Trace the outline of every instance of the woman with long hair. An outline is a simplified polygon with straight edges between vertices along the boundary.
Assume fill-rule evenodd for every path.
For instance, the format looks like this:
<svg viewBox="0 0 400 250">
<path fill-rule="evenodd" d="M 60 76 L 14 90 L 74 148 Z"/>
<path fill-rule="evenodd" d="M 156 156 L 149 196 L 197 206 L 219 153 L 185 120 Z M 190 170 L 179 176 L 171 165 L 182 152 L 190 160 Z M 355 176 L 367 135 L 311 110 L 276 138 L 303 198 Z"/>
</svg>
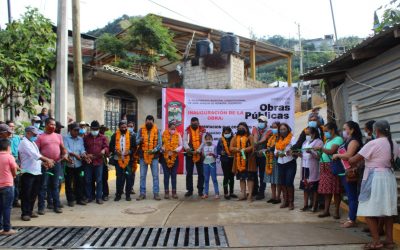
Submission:
<svg viewBox="0 0 400 250">
<path fill-rule="evenodd" d="M 389 123 L 385 120 L 379 120 L 374 125 L 374 131 L 376 138 L 368 143 L 354 156 L 348 161 L 353 167 L 357 167 L 360 161 L 365 161 L 365 168 L 359 198 L 359 203 L 357 216 L 365 216 L 373 241 L 367 244 L 364 249 L 369 249 L 394 248 L 393 235 L 392 236 L 393 226 L 393 216 L 397 215 L 397 185 L 395 176 L 393 171 L 394 161 L 399 154 L 399 147 L 392 139 L 392 137 Z M 378 230 L 378 222 L 380 218 L 383 218 L 385 226 L 386 240 L 381 243 Z"/>
<path fill-rule="evenodd" d="M 275 155 L 278 159 L 278 165 L 280 177 L 280 181 L 282 186 L 282 191 L 284 200 L 279 208 L 285 208 L 289 207 L 289 211 L 294 209 L 294 179 L 296 174 L 297 166 L 295 158 L 291 155 L 291 148 L 296 142 L 291 129 L 289 125 L 285 123 L 281 123 L 279 126 L 279 133 L 278 140 L 275 146 Z"/>
<path fill-rule="evenodd" d="M 219 154 L 224 177 L 223 180 L 224 197 L 228 200 L 232 198 L 238 198 L 234 193 L 234 175 L 232 171 L 234 156 L 232 152 L 231 152 L 229 148 L 231 141 L 233 137 L 232 129 L 227 126 L 223 128 L 221 137 L 218 142 L 217 147 L 217 156 Z"/>
<path fill-rule="evenodd" d="M 233 173 L 236 174 L 237 180 L 240 180 L 240 184 L 241 194 L 238 200 L 246 200 L 246 197 L 251 203 L 252 199 L 252 194 L 254 186 L 254 181 L 257 176 L 257 170 L 255 164 L 250 164 L 250 157 L 253 152 L 253 138 L 249 130 L 248 125 L 244 122 L 240 122 L 237 127 L 237 133 L 233 138 L 230 143 L 230 150 L 234 155 L 234 160 L 232 170 Z M 246 196 L 246 183 L 247 185 L 247 190 L 248 196 Z"/>
<path fill-rule="evenodd" d="M 334 154 L 333 157 L 334 160 L 340 159 L 341 160 L 347 161 L 356 154 L 357 154 L 363 145 L 362 140 L 362 132 L 357 122 L 351 121 L 347 121 L 343 126 L 343 137 L 345 141 L 344 147 L 346 151 L 344 154 Z M 341 181 L 345 189 L 348 200 L 349 210 L 349 215 L 348 220 L 341 226 L 347 228 L 356 226 L 356 219 L 358 203 L 357 186 L 357 180 L 358 182 L 357 173 L 357 168 L 351 168 L 346 171 L 346 175 L 341 177 Z"/>
<path fill-rule="evenodd" d="M 272 133 L 271 137 L 267 140 L 267 146 L 265 150 L 266 160 L 266 171 L 264 179 L 264 183 L 270 183 L 271 185 L 272 196 L 270 200 L 267 201 L 268 203 L 277 204 L 281 203 L 281 198 L 280 200 L 282 189 L 281 184 L 279 178 L 279 169 L 277 165 L 277 158 L 274 153 L 276 143 L 278 139 L 279 129 L 280 122 L 276 121 L 272 123 L 271 128 Z"/>
<path fill-rule="evenodd" d="M 318 215 L 319 218 L 330 217 L 330 211 L 329 211 L 332 198 L 334 195 L 335 208 L 336 206 L 334 217 L 336 219 L 340 219 L 339 211 L 340 207 L 341 197 L 340 198 L 341 190 L 340 181 L 338 176 L 333 174 L 331 169 L 332 161 L 332 155 L 336 153 L 339 147 L 339 146 L 343 144 L 343 140 L 338 134 L 337 124 L 331 122 L 324 125 L 324 133 L 326 140 L 326 144 L 322 147 L 314 146 L 314 150 L 321 150 L 320 167 L 320 178 L 318 190 L 318 194 L 323 194 L 325 199 L 324 212 Z"/>
</svg>

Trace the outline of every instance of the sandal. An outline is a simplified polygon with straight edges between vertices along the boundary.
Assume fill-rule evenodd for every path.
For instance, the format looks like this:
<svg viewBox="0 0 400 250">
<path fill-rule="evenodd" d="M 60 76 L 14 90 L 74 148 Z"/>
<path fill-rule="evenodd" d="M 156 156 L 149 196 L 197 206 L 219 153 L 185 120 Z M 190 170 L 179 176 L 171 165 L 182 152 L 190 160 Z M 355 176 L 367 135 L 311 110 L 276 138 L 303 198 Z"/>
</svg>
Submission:
<svg viewBox="0 0 400 250">
<path fill-rule="evenodd" d="M 364 246 L 364 250 L 372 250 L 377 249 L 381 249 L 385 246 L 380 242 L 371 242 L 365 245 Z"/>
<path fill-rule="evenodd" d="M 388 242 L 384 241 L 383 244 L 386 249 L 394 249 L 396 246 L 397 245 L 393 242 Z"/>
<path fill-rule="evenodd" d="M 350 220 L 347 221 L 343 223 L 342 223 L 341 227 L 344 228 L 348 228 L 357 227 L 356 223 L 354 221 Z"/>
<path fill-rule="evenodd" d="M 323 218 L 331 216 L 330 215 L 329 211 L 328 213 L 323 213 L 318 215 L 319 218 Z"/>
</svg>

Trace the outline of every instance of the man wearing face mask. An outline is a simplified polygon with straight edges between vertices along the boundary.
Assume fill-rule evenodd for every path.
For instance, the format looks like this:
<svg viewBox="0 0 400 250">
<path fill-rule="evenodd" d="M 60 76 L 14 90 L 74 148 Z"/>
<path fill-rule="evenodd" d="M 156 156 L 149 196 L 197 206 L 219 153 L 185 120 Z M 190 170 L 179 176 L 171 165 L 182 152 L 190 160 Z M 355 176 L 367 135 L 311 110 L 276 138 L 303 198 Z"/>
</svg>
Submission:
<svg viewBox="0 0 400 250">
<path fill-rule="evenodd" d="M 87 127 L 90 125 L 84 121 L 81 121 L 79 124 L 80 129 L 79 132 L 79 136 L 82 137 L 86 137 L 84 136 L 88 135 Z"/>
<path fill-rule="evenodd" d="M 125 186 L 125 195 L 127 201 L 131 201 L 131 191 L 133 183 L 132 182 L 132 166 L 133 156 L 136 145 L 134 134 L 131 134 L 127 129 L 127 125 L 125 121 L 121 121 L 119 124 L 119 129 L 112 136 L 110 142 L 110 151 L 112 154 L 112 161 L 115 166 L 116 172 L 116 195 L 114 201 L 119 201 L 123 192 Z"/>
<path fill-rule="evenodd" d="M 266 147 L 266 143 L 270 137 L 272 133 L 268 128 L 267 116 L 259 116 L 257 127 L 253 127 L 252 133 L 254 140 L 254 144 L 256 155 L 255 154 L 256 159 L 256 163 L 258 175 L 259 176 L 255 179 L 253 195 L 255 194 L 256 200 L 261 200 L 265 198 L 265 194 L 266 184 L 264 181 L 265 170 L 266 164 L 266 158 L 262 152 Z"/>
<path fill-rule="evenodd" d="M 203 166 L 203 160 L 201 154 L 201 148 L 206 132 L 205 128 L 199 125 L 199 119 L 196 117 L 192 117 L 190 126 L 185 129 L 183 141 L 186 153 L 185 157 L 186 163 L 186 186 L 187 192 L 185 193 L 185 197 L 189 197 L 193 195 L 193 173 L 194 165 L 196 165 L 197 172 L 198 178 L 197 186 L 199 198 L 203 196 L 204 183 Z"/>
<path fill-rule="evenodd" d="M 9 138 L 11 145 L 11 152 L 17 164 L 19 164 L 18 151 L 18 147 L 21 141 L 21 139 L 19 135 L 15 134 L 15 125 L 14 121 L 10 120 L 9 120 L 5 122 L 13 132 L 10 138 Z M 14 196 L 13 207 L 20 207 L 19 200 L 19 195 L 20 187 L 19 183 L 20 177 L 17 175 L 14 179 Z"/>
<path fill-rule="evenodd" d="M 31 120 L 31 125 L 37 128 L 38 130 L 38 135 L 42 134 L 43 132 L 43 130 L 41 130 L 42 121 L 40 117 L 38 116 L 33 116 Z"/>
<path fill-rule="evenodd" d="M 107 140 L 105 136 L 99 133 L 100 126 L 99 121 L 95 120 L 90 124 L 91 129 L 91 133 L 84 137 L 84 146 L 86 150 L 87 158 L 86 160 L 87 164 L 85 173 L 86 187 L 86 196 L 88 200 L 88 203 L 92 202 L 96 197 L 96 201 L 99 205 L 103 204 L 102 189 L 102 175 L 104 166 L 103 157 L 108 154 L 109 149 Z M 93 196 L 92 183 L 93 178 L 96 182 L 95 189 L 95 197 Z"/>
<path fill-rule="evenodd" d="M 139 146 L 138 149 L 140 165 L 140 195 L 136 200 L 141 200 L 146 199 L 146 179 L 148 167 L 150 166 L 152 172 L 153 182 L 153 190 L 154 200 L 161 200 L 159 193 L 159 153 L 162 147 L 162 140 L 161 133 L 154 122 L 154 118 L 152 115 L 148 115 L 145 120 L 145 124 L 141 126 L 137 134 L 136 138 L 136 142 Z"/>
<path fill-rule="evenodd" d="M 303 144 L 306 140 L 306 130 L 309 127 L 313 127 L 318 129 L 319 133 L 322 141 L 323 139 L 324 143 L 326 139 L 325 138 L 323 131 L 323 126 L 321 126 L 320 121 L 318 115 L 311 113 L 309 116 L 307 128 L 304 129 L 300 135 L 295 145 L 293 145 L 292 149 L 298 150 L 301 149 Z"/>
<path fill-rule="evenodd" d="M 35 142 L 42 155 L 54 161 L 55 162 L 53 167 L 49 167 L 45 165 L 42 170 L 43 177 L 41 189 L 39 195 L 39 200 L 38 204 L 39 214 L 44 214 L 44 202 L 47 189 L 49 189 L 53 202 L 53 208 L 56 213 L 62 213 L 61 205 L 59 195 L 59 187 L 61 172 L 61 161 L 63 160 L 68 161 L 68 156 L 67 151 L 64 146 L 63 139 L 61 135 L 55 133 L 56 121 L 52 118 L 48 118 L 45 122 L 45 132 L 39 136 Z"/>
<path fill-rule="evenodd" d="M 131 179 L 132 185 L 131 194 L 135 194 L 135 192 L 133 190 L 134 185 L 135 181 L 135 171 L 137 167 L 138 160 L 137 155 L 137 153 L 136 153 L 131 157 L 133 157 L 132 166 L 133 164 L 133 169 L 131 177 L 132 181 Z M 134 138 L 136 138 L 135 125 L 136 124 L 132 121 L 128 121 L 127 126 L 128 126 L 128 130 Z M 137 144 L 135 147 L 135 152 L 137 152 Z"/>
</svg>

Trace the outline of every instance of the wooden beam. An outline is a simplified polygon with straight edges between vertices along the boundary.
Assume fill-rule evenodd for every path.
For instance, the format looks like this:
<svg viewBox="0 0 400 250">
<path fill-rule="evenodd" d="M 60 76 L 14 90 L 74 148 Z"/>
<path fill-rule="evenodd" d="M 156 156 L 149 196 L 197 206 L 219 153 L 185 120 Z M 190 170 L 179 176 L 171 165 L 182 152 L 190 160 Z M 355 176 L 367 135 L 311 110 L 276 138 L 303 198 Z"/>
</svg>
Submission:
<svg viewBox="0 0 400 250">
<path fill-rule="evenodd" d="M 377 48 L 372 50 L 371 49 L 362 51 L 363 50 L 357 51 L 355 51 L 351 53 L 352 57 L 352 60 L 359 60 L 372 58 L 377 56 L 383 52 L 384 50 L 381 48 Z"/>
<path fill-rule="evenodd" d="M 251 72 L 250 70 L 251 75 L 251 79 L 254 80 L 256 80 L 256 52 L 255 45 L 253 44 L 250 51 L 250 64 Z"/>
<path fill-rule="evenodd" d="M 163 25 L 169 28 L 173 30 L 171 31 L 175 30 L 185 32 L 193 33 L 194 30 L 196 33 L 197 34 L 207 37 L 205 36 L 208 36 L 208 32 L 204 32 L 196 30 L 189 29 L 181 27 L 175 25 L 163 23 L 165 24 Z"/>
<path fill-rule="evenodd" d="M 292 60 L 291 55 L 289 58 L 288 56 L 287 72 L 288 76 L 287 74 L 287 78 L 288 86 L 291 87 L 292 83 Z"/>
</svg>

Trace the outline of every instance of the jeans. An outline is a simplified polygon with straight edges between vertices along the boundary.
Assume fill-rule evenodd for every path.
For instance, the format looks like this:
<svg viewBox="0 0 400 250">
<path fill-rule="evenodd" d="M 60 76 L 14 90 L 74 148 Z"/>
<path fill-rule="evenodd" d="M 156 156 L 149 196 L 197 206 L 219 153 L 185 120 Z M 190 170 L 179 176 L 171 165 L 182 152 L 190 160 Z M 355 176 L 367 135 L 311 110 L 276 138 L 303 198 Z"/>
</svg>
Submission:
<svg viewBox="0 0 400 250">
<path fill-rule="evenodd" d="M 124 191 L 124 186 L 125 188 L 125 193 L 126 197 L 130 197 L 132 186 L 132 184 L 133 186 L 131 174 L 132 176 L 132 169 L 129 164 L 125 169 L 121 168 L 118 164 L 115 165 L 116 175 L 116 196 L 121 196 Z"/>
<path fill-rule="evenodd" d="M 233 194 L 234 190 L 234 175 L 232 171 L 233 162 L 233 158 L 223 157 L 221 157 L 221 164 L 224 176 L 223 181 L 224 194 L 227 195 L 228 193 L 228 186 L 229 188 L 229 194 Z"/>
<path fill-rule="evenodd" d="M 103 165 L 96 166 L 89 164 L 87 164 L 85 170 L 85 179 L 86 185 L 85 183 L 86 198 L 90 201 L 92 201 L 95 197 L 97 201 L 98 200 L 102 199 L 102 181 Z M 96 183 L 95 188 L 95 195 L 96 197 L 93 196 L 93 190 L 94 192 L 92 185 L 93 179 Z"/>
<path fill-rule="evenodd" d="M 14 188 L 15 187 L 12 186 L 8 187 L 4 187 L 0 188 L 0 230 L 9 231 L 11 228 L 11 223 L 10 219 L 11 215 L 11 211 L 14 198 Z"/>
<path fill-rule="evenodd" d="M 347 182 L 345 176 L 342 176 L 341 179 L 343 185 L 345 189 L 348 200 L 349 210 L 349 219 L 352 221 L 356 221 L 357 212 L 358 204 L 358 196 L 357 191 L 358 183 L 356 182 Z"/>
<path fill-rule="evenodd" d="M 279 173 L 279 177 L 281 184 L 282 185 L 288 187 L 294 187 L 294 179 L 296 174 L 297 168 L 296 160 L 292 160 L 292 161 L 282 164 L 278 163 Z"/>
<path fill-rule="evenodd" d="M 215 193 L 215 195 L 219 195 L 219 189 L 217 179 L 216 162 L 209 164 L 203 164 L 204 175 L 205 183 L 205 194 L 208 195 L 209 188 L 209 184 L 210 174 L 212 179 Z"/>
<path fill-rule="evenodd" d="M 39 193 L 41 187 L 42 179 L 42 175 L 33 175 L 28 173 L 24 173 L 21 177 L 20 179 L 21 183 L 21 208 L 22 216 L 31 216 L 33 211 L 34 205 Z"/>
<path fill-rule="evenodd" d="M 107 197 L 109 196 L 109 192 L 108 177 L 108 170 L 109 172 L 108 167 L 106 163 L 105 164 L 103 168 L 102 180 L 103 190 L 102 189 L 103 193 L 103 197 Z"/>
<path fill-rule="evenodd" d="M 158 163 L 159 163 L 158 159 L 153 159 L 150 165 L 153 179 L 153 193 L 154 195 L 159 194 L 159 168 Z M 140 195 L 146 195 L 146 179 L 148 167 L 148 166 L 150 166 L 145 163 L 143 158 L 140 158 Z"/>
<path fill-rule="evenodd" d="M 179 161 L 176 159 L 174 164 L 170 169 L 167 165 L 166 161 L 162 161 L 161 166 L 162 164 L 164 176 L 164 188 L 166 192 L 170 190 L 169 187 L 169 180 L 171 179 L 172 190 L 175 191 L 176 191 L 177 175 L 177 170 Z"/>
<path fill-rule="evenodd" d="M 186 188 L 188 192 L 193 192 L 193 173 L 194 165 L 196 165 L 197 172 L 198 178 L 197 184 L 198 194 L 201 195 L 203 194 L 204 184 L 203 165 L 202 161 L 200 160 L 196 163 L 193 162 L 193 158 L 191 156 L 187 156 L 185 157 L 186 163 Z"/>
<path fill-rule="evenodd" d="M 61 165 L 58 161 L 53 167 L 53 168 L 46 170 L 42 167 L 42 179 L 38 202 L 38 210 L 44 210 L 45 206 L 45 199 L 47 193 L 51 197 L 54 209 L 55 208 L 60 208 L 59 187 L 60 181 Z"/>
<path fill-rule="evenodd" d="M 266 158 L 263 156 L 260 157 L 256 156 L 256 163 L 258 175 L 258 178 L 255 179 L 254 190 L 260 194 L 260 195 L 264 195 L 266 188 L 266 184 L 264 181 L 265 170 L 266 164 Z"/>
<path fill-rule="evenodd" d="M 84 173 L 84 167 L 82 166 L 78 168 L 76 168 L 66 167 L 65 172 L 65 188 L 67 200 L 69 202 L 77 201 L 81 201 L 84 200 L 84 176 L 82 176 L 82 173 Z"/>
<path fill-rule="evenodd" d="M 14 201 L 12 202 L 17 203 L 19 198 L 21 197 L 19 197 L 20 185 L 20 176 L 17 175 L 14 179 Z"/>
</svg>

